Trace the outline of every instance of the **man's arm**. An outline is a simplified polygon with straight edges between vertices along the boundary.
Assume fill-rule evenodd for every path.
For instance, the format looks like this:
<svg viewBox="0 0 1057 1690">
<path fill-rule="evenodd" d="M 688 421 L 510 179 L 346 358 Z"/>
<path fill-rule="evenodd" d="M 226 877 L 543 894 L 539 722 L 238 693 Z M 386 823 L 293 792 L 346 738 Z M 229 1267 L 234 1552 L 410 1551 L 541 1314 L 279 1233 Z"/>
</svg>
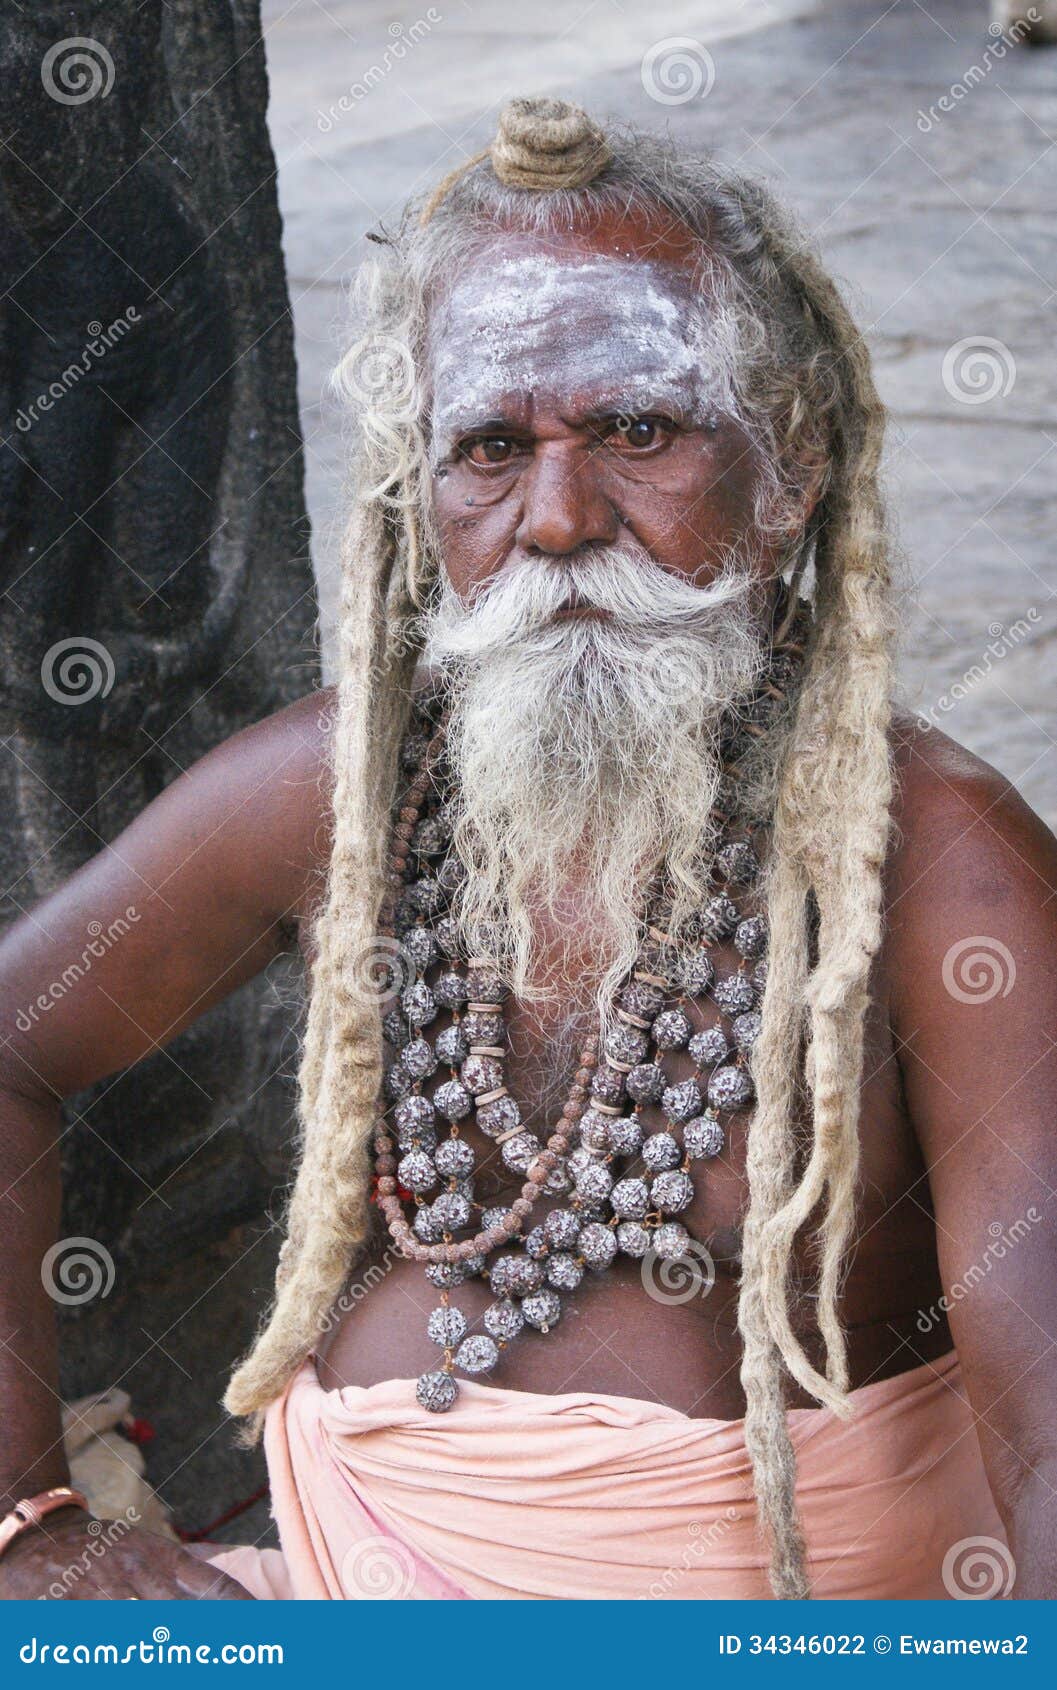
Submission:
<svg viewBox="0 0 1057 1690">
<path fill-rule="evenodd" d="M 913 732 L 902 739 L 902 838 L 891 864 L 889 926 L 894 1027 L 910 1113 L 924 1154 L 936 1217 L 939 1258 L 951 1324 L 995 1502 L 1007 1531 L 1016 1566 L 1015 1597 L 1057 1598 L 1057 841 L 1003 778 L 940 735 Z"/>
<path fill-rule="evenodd" d="M 325 746 L 330 695 L 321 692 L 234 736 L 183 773 L 109 846 L 11 926 L 0 945 L 0 1200 L 5 1247 L 0 1302 L 0 1515 L 18 1499 L 67 1480 L 61 1437 L 55 1310 L 42 1282 L 41 1263 L 59 1228 L 59 1102 L 158 1048 L 295 943 L 299 921 L 311 906 L 329 845 Z M 108 1588 L 83 1594 L 218 1594 L 218 1576 L 179 1551 L 163 1554 L 160 1540 L 150 1538 L 147 1558 L 165 1566 L 152 1574 L 134 1533 L 125 1558 L 142 1563 L 130 1589 L 121 1589 L 123 1556 L 109 1552 L 99 1578 Z M 34 1594 L 20 1584 L 45 1570 L 53 1541 L 60 1571 L 70 1560 L 69 1535 L 83 1529 L 84 1515 L 63 1513 L 17 1541 L 0 1562 L 0 1590 L 9 1595 Z M 91 964 L 73 977 L 69 967 L 101 933 L 109 939 L 88 952 Z M 226 1580 L 225 1594 L 244 1594 Z"/>
</svg>

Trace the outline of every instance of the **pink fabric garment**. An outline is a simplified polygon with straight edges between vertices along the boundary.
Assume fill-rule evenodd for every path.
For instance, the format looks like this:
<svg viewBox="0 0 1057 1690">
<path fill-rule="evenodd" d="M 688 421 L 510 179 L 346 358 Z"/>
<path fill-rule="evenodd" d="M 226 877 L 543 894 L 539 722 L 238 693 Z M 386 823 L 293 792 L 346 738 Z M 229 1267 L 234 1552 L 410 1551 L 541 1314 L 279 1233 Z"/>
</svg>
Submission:
<svg viewBox="0 0 1057 1690">
<path fill-rule="evenodd" d="M 581 1392 L 550 1396 L 461 1381 L 457 1406 L 442 1416 L 418 1408 L 412 1380 L 390 1380 L 368 1388 L 322 1389 L 310 1360 L 266 1415 L 265 1444 L 282 1552 L 208 1548 L 202 1552 L 257 1595 L 304 1598 L 739 1599 L 769 1597 L 765 1549 L 758 1538 L 743 1420 L 690 1419 L 678 1410 L 632 1398 Z M 945 1598 L 941 1569 L 946 1551 L 965 1537 L 987 1536 L 1006 1542 L 984 1474 L 973 1418 L 963 1395 L 954 1352 L 943 1359 L 855 1391 L 856 1416 L 844 1423 L 824 1409 L 793 1410 L 789 1415 L 813 1593 L 818 1598 Z"/>
</svg>

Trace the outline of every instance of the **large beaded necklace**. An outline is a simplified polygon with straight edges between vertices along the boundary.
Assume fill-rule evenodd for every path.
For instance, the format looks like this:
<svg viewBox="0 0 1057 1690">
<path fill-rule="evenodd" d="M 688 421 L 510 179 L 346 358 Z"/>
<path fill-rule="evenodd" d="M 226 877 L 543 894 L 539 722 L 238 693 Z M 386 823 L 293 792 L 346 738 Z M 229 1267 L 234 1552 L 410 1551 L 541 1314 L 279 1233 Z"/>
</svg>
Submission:
<svg viewBox="0 0 1057 1690">
<path fill-rule="evenodd" d="M 648 899 L 643 946 L 636 966 L 617 994 L 611 1028 L 603 1043 L 597 1027 L 585 1041 L 561 1115 L 545 1143 L 523 1126 L 521 1109 L 505 1083 L 507 989 L 487 956 L 463 957 L 449 907 L 464 872 L 451 847 L 450 793 L 443 771 L 446 716 L 440 696 L 419 702 L 401 760 L 410 777 L 394 823 L 381 932 L 398 943 L 405 975 L 398 999 L 383 1017 L 383 1033 L 395 1057 L 385 1069 L 384 1106 L 374 1136 L 377 1199 L 398 1252 L 421 1261 L 440 1298 L 426 1326 L 443 1359 L 417 1380 L 417 1401 L 429 1411 L 447 1411 L 458 1397 L 456 1371 L 487 1374 L 525 1327 L 547 1334 L 588 1271 L 603 1272 L 620 1256 L 678 1262 L 693 1246 L 679 1218 L 695 1199 L 694 1173 L 725 1146 L 724 1117 L 747 1107 L 755 1096 L 748 1058 L 761 1026 L 759 1005 L 766 976 L 767 920 L 741 906 L 761 867 L 752 842 L 756 824 L 739 817 L 738 764 L 779 713 L 802 662 L 811 609 L 802 600 L 771 652 L 764 680 L 723 734 L 724 777 L 717 806 L 718 838 L 709 897 L 693 923 L 697 949 L 680 963 L 664 925 L 663 904 Z M 507 1206 L 482 1207 L 475 1199 L 476 1153 L 461 1132 L 471 1122 L 497 1146 L 504 1166 L 525 1178 L 519 1196 Z M 474 1332 L 450 1294 L 477 1275 L 487 1280 L 494 1299 Z M 705 998 L 720 1012 L 720 1024 L 695 1033 L 686 1007 Z M 665 1057 L 684 1048 L 695 1066 L 692 1076 L 671 1084 Z M 729 940 L 739 959 L 736 972 L 720 976 L 711 949 Z M 647 1131 L 641 1112 L 657 1103 L 667 1126 Z M 452 1021 L 431 1040 L 426 1031 L 444 1009 Z M 428 1097 L 422 1088 L 441 1068 L 450 1073 Z"/>
</svg>

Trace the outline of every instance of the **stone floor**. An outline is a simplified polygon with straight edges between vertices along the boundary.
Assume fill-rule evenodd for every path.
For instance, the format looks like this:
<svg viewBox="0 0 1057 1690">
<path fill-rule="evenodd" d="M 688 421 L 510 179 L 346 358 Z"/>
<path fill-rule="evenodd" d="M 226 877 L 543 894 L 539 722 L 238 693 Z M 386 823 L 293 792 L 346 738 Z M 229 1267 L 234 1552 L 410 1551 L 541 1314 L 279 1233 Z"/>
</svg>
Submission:
<svg viewBox="0 0 1057 1690">
<path fill-rule="evenodd" d="M 309 498 L 326 627 L 330 627 L 341 502 L 341 420 L 322 390 L 342 342 L 343 288 L 362 255 L 364 231 L 394 216 L 404 196 L 488 143 L 499 104 L 514 91 L 561 91 L 599 113 L 634 121 L 735 162 L 769 182 L 794 208 L 847 288 L 872 348 L 892 420 L 887 473 L 906 579 L 904 674 L 911 698 L 940 726 L 1004 769 L 1051 824 L 1057 823 L 1057 697 L 1046 679 L 1057 637 L 1057 561 L 1051 541 L 1057 492 L 1057 374 L 1050 352 L 1057 266 L 1052 233 L 1057 184 L 1057 49 L 1014 49 L 989 32 L 985 0 L 839 0 L 832 4 L 662 0 L 646 9 L 606 0 L 578 7 L 547 0 L 515 13 L 475 0 L 398 13 L 374 0 L 265 0 L 275 150 L 297 336 Z M 682 37 L 690 73 L 651 98 L 644 56 L 660 65 Z"/>
</svg>

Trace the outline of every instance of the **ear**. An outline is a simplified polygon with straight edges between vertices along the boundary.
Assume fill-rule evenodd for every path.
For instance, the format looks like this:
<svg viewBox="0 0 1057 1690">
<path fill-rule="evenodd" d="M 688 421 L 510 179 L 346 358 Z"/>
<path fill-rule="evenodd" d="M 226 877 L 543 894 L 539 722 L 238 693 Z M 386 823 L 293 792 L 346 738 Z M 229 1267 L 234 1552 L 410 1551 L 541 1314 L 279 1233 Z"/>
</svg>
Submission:
<svg viewBox="0 0 1057 1690">
<path fill-rule="evenodd" d="M 792 536 L 804 531 L 829 483 L 832 465 L 831 456 L 825 443 L 803 434 L 787 452 L 785 463 L 789 481 L 799 492 L 791 498 L 789 519 L 784 528 Z"/>
</svg>

